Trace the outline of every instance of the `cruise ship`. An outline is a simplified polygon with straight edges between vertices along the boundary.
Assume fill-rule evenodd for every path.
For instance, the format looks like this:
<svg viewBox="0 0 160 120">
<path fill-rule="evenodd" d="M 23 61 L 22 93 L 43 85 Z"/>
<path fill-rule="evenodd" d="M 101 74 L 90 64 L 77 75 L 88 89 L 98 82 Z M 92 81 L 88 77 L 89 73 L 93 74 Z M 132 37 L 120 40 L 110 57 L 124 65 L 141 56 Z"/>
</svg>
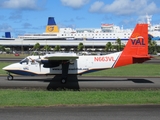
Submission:
<svg viewBox="0 0 160 120">
<path fill-rule="evenodd" d="M 97 29 L 98 28 L 86 28 L 82 29 L 64 28 L 59 28 L 55 21 L 54 17 L 49 17 L 48 20 L 48 24 L 46 25 L 46 29 L 44 33 L 36 34 L 29 34 L 19 35 L 18 37 L 14 38 L 12 38 L 9 32 L 6 32 L 6 37 L 2 38 L 0 38 L 0 43 L 1 45 L 10 46 L 18 46 L 16 45 L 23 46 L 32 46 L 36 44 L 36 43 L 40 43 L 42 46 L 45 45 L 49 45 L 53 46 L 57 45 L 64 46 L 76 46 L 81 42 L 82 42 L 87 46 L 93 46 L 91 47 L 97 46 L 102 47 L 100 46 L 105 46 L 107 42 L 111 42 L 113 45 L 116 44 L 116 40 L 121 38 L 121 42 L 125 45 L 127 42 L 132 33 L 133 29 L 123 29 L 123 27 L 117 26 L 113 24 L 101 24 L 101 27 Z M 155 25 L 152 25 L 151 22 L 151 16 L 146 15 L 146 21 L 148 24 L 149 37 L 150 35 L 152 39 L 152 40 L 156 40 L 158 46 L 159 44 L 160 46 L 160 26 L 159 24 Z M 4 42 L 7 40 L 9 42 Z"/>
<path fill-rule="evenodd" d="M 40 34 L 27 34 L 19 36 L 18 35 L 18 39 L 29 40 L 64 40 L 115 40 L 119 38 L 122 40 L 128 40 L 132 32 L 132 30 L 130 29 L 126 29 L 120 28 L 120 27 L 113 24 L 101 24 L 101 28 L 97 29 L 93 28 L 75 29 L 71 28 L 59 28 L 56 24 L 54 17 L 49 17 L 48 19 L 48 23 L 46 27 L 46 31 L 44 33 Z"/>
<path fill-rule="evenodd" d="M 59 28 L 56 24 L 54 17 L 49 17 L 48 19 L 48 23 L 46 27 L 46 31 L 44 33 L 40 34 L 27 34 L 19 36 L 18 37 L 19 39 L 28 40 L 49 40 L 107 40 L 111 41 L 112 40 L 114 41 L 119 38 L 120 39 L 123 41 L 124 40 L 128 40 L 133 30 L 134 29 L 123 29 L 123 27 L 120 27 L 113 24 L 101 24 L 101 26 L 99 29 L 91 28 L 80 29 L 66 28 Z M 151 16 L 148 16 L 147 14 L 146 18 L 148 25 L 149 35 L 151 35 L 153 40 L 160 40 L 160 25 L 151 25 Z"/>
</svg>

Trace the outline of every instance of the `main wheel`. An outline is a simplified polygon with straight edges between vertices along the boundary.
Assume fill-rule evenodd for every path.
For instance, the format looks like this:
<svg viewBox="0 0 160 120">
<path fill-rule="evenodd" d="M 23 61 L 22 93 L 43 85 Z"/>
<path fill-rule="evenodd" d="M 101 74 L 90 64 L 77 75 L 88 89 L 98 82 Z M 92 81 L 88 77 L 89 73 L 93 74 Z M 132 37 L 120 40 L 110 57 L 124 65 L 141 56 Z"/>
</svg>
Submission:
<svg viewBox="0 0 160 120">
<path fill-rule="evenodd" d="M 62 84 L 65 84 L 67 80 L 65 79 L 67 78 L 62 78 L 61 81 Z"/>
<path fill-rule="evenodd" d="M 7 78 L 7 80 L 13 80 L 13 76 L 12 75 L 8 75 Z"/>
</svg>

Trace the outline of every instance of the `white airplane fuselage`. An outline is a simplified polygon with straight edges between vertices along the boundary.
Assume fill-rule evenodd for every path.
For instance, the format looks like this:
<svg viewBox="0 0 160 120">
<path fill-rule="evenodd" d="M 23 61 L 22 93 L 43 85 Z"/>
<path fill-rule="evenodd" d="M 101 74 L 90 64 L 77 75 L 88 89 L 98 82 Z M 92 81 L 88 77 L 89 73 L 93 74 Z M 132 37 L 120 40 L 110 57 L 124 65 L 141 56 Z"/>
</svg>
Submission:
<svg viewBox="0 0 160 120">
<path fill-rule="evenodd" d="M 81 74 L 95 71 L 104 69 L 108 69 L 114 67 L 114 65 L 119 57 L 121 53 L 122 52 L 118 52 L 116 53 L 105 55 L 90 55 L 78 56 L 78 58 L 74 60 L 70 61 L 68 70 L 68 74 Z M 12 64 L 3 68 L 5 70 L 11 73 L 13 73 L 21 75 L 32 75 L 30 76 L 37 75 L 53 75 L 62 74 L 62 64 L 59 65 L 55 67 L 47 68 L 42 65 L 45 65 L 36 61 L 39 57 L 39 56 L 28 56 L 29 61 L 27 62 L 20 62 Z M 41 59 L 42 58 L 43 60 L 43 56 L 40 56 Z M 54 64 L 53 62 L 52 64 Z"/>
</svg>

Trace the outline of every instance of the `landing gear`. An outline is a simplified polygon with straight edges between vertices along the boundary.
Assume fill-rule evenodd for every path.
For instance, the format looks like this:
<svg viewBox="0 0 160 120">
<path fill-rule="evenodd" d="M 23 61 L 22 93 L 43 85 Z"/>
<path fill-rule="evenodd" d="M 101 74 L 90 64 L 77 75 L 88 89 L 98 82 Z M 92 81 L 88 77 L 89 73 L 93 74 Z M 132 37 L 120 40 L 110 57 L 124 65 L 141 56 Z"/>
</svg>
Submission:
<svg viewBox="0 0 160 120">
<path fill-rule="evenodd" d="M 65 79 L 67 78 L 62 78 L 61 81 L 62 84 L 65 84 L 67 80 Z"/>
<path fill-rule="evenodd" d="M 69 61 L 63 61 L 62 64 L 62 74 L 61 83 L 64 84 L 67 82 L 68 72 L 69 65 Z"/>
<path fill-rule="evenodd" d="M 12 79 L 13 81 L 13 77 L 14 76 L 10 75 L 10 72 L 7 77 L 7 80 L 11 81 Z"/>
</svg>

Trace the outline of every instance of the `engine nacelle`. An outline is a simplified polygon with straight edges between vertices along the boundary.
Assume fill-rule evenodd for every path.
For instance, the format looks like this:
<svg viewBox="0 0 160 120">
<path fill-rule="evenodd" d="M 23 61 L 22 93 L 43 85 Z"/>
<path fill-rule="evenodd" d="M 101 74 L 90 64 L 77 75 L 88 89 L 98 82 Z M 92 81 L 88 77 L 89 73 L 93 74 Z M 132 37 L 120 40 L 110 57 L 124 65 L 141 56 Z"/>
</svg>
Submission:
<svg viewBox="0 0 160 120">
<path fill-rule="evenodd" d="M 58 67 L 61 63 L 61 61 L 57 61 L 47 60 L 41 60 L 41 62 L 43 65 L 43 67 L 47 68 Z"/>
</svg>

